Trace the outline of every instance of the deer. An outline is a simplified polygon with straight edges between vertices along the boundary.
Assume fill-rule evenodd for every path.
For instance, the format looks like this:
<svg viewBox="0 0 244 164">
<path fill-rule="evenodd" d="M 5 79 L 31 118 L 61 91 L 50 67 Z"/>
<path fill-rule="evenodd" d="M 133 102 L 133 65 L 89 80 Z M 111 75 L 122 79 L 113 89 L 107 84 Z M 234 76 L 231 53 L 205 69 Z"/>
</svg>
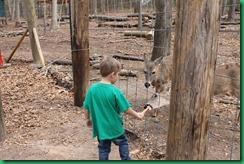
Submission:
<svg viewBox="0 0 244 164">
<path fill-rule="evenodd" d="M 153 87 L 155 88 L 155 92 L 157 96 L 153 95 L 148 102 L 150 102 L 154 106 L 155 102 L 158 102 L 158 95 L 165 90 L 169 90 L 169 88 L 167 88 L 167 84 L 171 81 L 172 73 L 172 62 L 173 58 L 172 55 L 167 56 L 163 57 L 160 57 L 153 61 L 151 60 L 144 54 L 144 63 L 145 65 L 144 70 L 145 80 L 146 80 L 145 84 L 144 84 L 146 88 Z M 214 92 L 213 93 L 215 97 L 217 95 L 230 94 L 234 96 L 239 99 L 240 89 L 240 65 L 236 63 L 228 63 L 230 64 L 218 65 L 217 64 L 215 71 L 214 88 Z M 155 108 L 152 116 L 155 117 L 158 115 L 158 111 Z M 238 120 L 240 116 L 240 114 L 239 113 Z"/>
<path fill-rule="evenodd" d="M 172 74 L 172 55 L 167 56 L 163 57 L 160 57 L 153 61 L 151 60 L 144 54 L 144 65 L 145 63 L 144 73 L 146 81 L 144 85 L 145 85 L 146 88 L 148 88 L 152 85 L 155 89 L 155 93 L 157 93 L 153 95 L 149 101 L 150 102 L 154 102 L 155 105 L 155 100 L 157 100 L 158 95 L 165 90 L 169 91 L 169 89 L 167 86 L 168 82 L 170 82 Z M 154 111 L 152 116 L 155 117 L 158 115 L 158 110 L 156 109 L 152 110 Z"/>
</svg>

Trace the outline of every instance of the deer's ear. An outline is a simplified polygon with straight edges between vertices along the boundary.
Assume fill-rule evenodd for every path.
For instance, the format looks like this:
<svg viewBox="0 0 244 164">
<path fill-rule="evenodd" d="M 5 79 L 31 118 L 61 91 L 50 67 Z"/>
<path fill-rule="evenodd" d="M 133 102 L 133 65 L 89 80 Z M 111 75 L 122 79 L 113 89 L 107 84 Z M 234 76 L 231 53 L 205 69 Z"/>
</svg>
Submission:
<svg viewBox="0 0 244 164">
<path fill-rule="evenodd" d="M 149 58 L 147 57 L 145 53 L 144 52 L 143 58 L 145 63 L 148 63 L 149 62 Z"/>
<path fill-rule="evenodd" d="M 163 58 L 163 56 L 162 56 L 158 58 L 154 61 L 155 65 L 156 65 L 160 64 Z"/>
</svg>

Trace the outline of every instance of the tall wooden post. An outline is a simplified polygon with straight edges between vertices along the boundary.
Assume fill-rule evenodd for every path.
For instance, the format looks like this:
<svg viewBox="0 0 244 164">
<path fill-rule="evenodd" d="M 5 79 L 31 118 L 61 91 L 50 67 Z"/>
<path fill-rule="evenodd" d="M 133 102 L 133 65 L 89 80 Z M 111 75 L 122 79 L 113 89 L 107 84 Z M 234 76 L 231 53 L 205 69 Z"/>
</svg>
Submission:
<svg viewBox="0 0 244 164">
<path fill-rule="evenodd" d="M 5 125 L 3 113 L 2 102 L 1 95 L 1 91 L 0 93 L 0 141 L 3 141 L 5 138 L 6 134 Z"/>
<path fill-rule="evenodd" d="M 173 64 L 173 73 L 171 90 L 170 111 L 166 153 L 169 160 L 201 160 L 205 159 L 206 153 L 206 148 L 208 132 L 208 127 L 210 112 L 210 105 L 214 79 L 214 71 L 216 62 L 220 21 L 220 0 L 179 0 L 177 3 L 177 10 L 175 35 Z"/>
<path fill-rule="evenodd" d="M 85 98 L 87 88 L 89 85 L 90 72 L 89 57 L 89 0 L 73 0 L 72 3 L 73 3 L 72 20 L 72 33 L 71 31 L 72 39 L 72 56 L 73 70 L 74 92 L 74 102 L 75 106 L 82 106 Z"/>
<path fill-rule="evenodd" d="M 58 10 L 57 0 L 52 0 L 52 30 L 57 31 L 58 27 L 58 25 L 57 21 L 58 17 L 57 8 Z"/>
</svg>

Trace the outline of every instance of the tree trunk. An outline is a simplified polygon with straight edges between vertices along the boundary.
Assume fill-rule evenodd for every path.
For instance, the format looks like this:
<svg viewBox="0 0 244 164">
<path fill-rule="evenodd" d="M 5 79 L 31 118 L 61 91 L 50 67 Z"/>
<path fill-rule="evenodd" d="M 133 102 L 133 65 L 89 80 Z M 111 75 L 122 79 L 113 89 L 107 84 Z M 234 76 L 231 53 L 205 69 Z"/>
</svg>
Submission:
<svg viewBox="0 0 244 164">
<path fill-rule="evenodd" d="M 44 31 L 44 36 L 46 33 L 46 11 L 47 7 L 46 0 L 44 0 L 43 7 L 43 17 Z"/>
<path fill-rule="evenodd" d="M 20 22 L 21 24 L 20 19 L 20 0 L 16 0 L 15 3 L 15 27 L 19 27 L 21 25 Z"/>
<path fill-rule="evenodd" d="M 97 0 L 90 0 L 90 5 L 89 3 L 90 7 L 90 11 L 91 15 L 97 15 Z"/>
<path fill-rule="evenodd" d="M 93 6 L 94 9 L 94 15 L 97 15 L 97 0 L 94 0 L 94 5 L 93 3 L 94 7 Z"/>
<path fill-rule="evenodd" d="M 15 11 L 15 0 L 13 0 L 13 5 L 10 7 L 12 7 L 11 10 L 11 20 L 14 20 L 15 13 L 14 15 Z"/>
<path fill-rule="evenodd" d="M 40 2 L 42 3 L 37 3 L 38 11 L 38 18 L 40 19 L 44 17 L 44 2 Z"/>
<path fill-rule="evenodd" d="M 138 20 L 138 30 L 142 30 L 142 1 L 140 0 L 138 0 L 138 6 L 139 4 L 138 11 L 138 15 L 139 13 Z"/>
<path fill-rule="evenodd" d="M 65 0 L 65 15 L 68 15 L 69 11 L 68 8 L 69 10 L 68 4 L 71 3 L 67 1 L 69 0 Z"/>
<path fill-rule="evenodd" d="M 0 141 L 4 141 L 4 140 L 6 136 L 6 132 L 4 118 L 3 110 L 2 105 L 1 92 L 0 93 Z"/>
<path fill-rule="evenodd" d="M 57 0 L 52 0 L 52 30 L 56 31 L 58 29 L 57 16 L 58 18 L 57 13 Z"/>
<path fill-rule="evenodd" d="M 27 20 L 29 33 L 30 42 L 31 46 L 33 61 L 33 63 L 38 64 L 42 64 L 42 59 L 41 61 L 40 54 L 38 52 L 37 44 L 36 44 L 33 32 L 33 28 L 37 27 L 36 26 L 36 17 L 34 7 L 34 1 L 32 0 L 23 0 L 25 4 Z"/>
<path fill-rule="evenodd" d="M 235 19 L 235 8 L 236 0 L 230 0 L 229 7 L 228 16 L 227 20 L 230 21 L 234 21 Z"/>
<path fill-rule="evenodd" d="M 134 9 L 134 13 L 139 13 L 140 4 L 140 0 L 135 0 L 133 4 Z"/>
<path fill-rule="evenodd" d="M 174 50 L 172 75 L 173 73 L 171 88 L 170 110 L 166 152 L 168 160 L 204 160 L 207 152 L 206 145 L 208 137 L 208 127 L 210 112 L 210 104 L 213 93 L 214 72 L 217 55 L 218 39 L 220 20 L 220 0 L 198 0 L 194 1 L 190 0 L 186 0 L 182 1 L 177 1 L 177 8 Z"/>
<path fill-rule="evenodd" d="M 130 13 L 133 8 L 133 4 L 130 0 L 129 3 L 129 5 Z"/>
<path fill-rule="evenodd" d="M 156 17 L 155 30 L 154 35 L 158 37 L 154 37 L 154 46 L 153 48 L 151 60 L 153 61 L 158 58 L 162 56 L 165 56 L 170 55 L 171 47 L 171 34 L 172 14 L 172 3 L 174 2 L 167 0 L 156 0 Z"/>
<path fill-rule="evenodd" d="M 101 13 L 104 14 L 105 14 L 106 5 L 105 0 L 101 0 Z"/>
<path fill-rule="evenodd" d="M 73 11 L 72 29 L 71 34 L 72 32 L 72 54 L 73 70 L 74 92 L 74 105 L 80 107 L 83 105 L 83 102 L 85 98 L 87 87 L 88 89 L 90 74 L 89 53 L 89 4 L 89 0 L 76 0 L 72 1 L 74 7 L 72 11 Z"/>
<path fill-rule="evenodd" d="M 27 16 L 26 15 L 26 9 L 24 8 L 26 8 L 24 4 L 23 0 L 20 0 L 20 7 L 21 5 L 20 10 L 20 16 L 21 18 L 25 18 L 25 20 Z"/>
<path fill-rule="evenodd" d="M 225 13 L 226 6 L 227 0 L 221 0 L 221 4 L 222 2 L 221 7 L 221 15 L 222 17 Z"/>
<path fill-rule="evenodd" d="M 6 17 L 9 18 L 11 17 L 11 5 L 10 0 L 5 0 L 5 4 L 6 8 L 5 7 L 6 11 Z"/>
</svg>

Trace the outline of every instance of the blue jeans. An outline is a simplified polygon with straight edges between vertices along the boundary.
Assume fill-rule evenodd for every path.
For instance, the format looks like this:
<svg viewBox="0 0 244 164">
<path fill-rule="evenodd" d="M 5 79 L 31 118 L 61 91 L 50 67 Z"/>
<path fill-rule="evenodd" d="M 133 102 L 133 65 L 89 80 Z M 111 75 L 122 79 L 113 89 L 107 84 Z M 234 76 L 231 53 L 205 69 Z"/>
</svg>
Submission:
<svg viewBox="0 0 244 164">
<path fill-rule="evenodd" d="M 120 136 L 116 138 L 108 140 L 99 140 L 97 137 L 99 144 L 98 143 L 99 155 L 99 160 L 108 160 L 109 158 L 109 154 L 111 151 L 111 143 L 112 141 L 115 145 L 119 146 L 119 151 L 121 160 L 131 160 L 131 157 L 129 155 L 129 149 L 128 140 L 124 133 L 123 135 Z"/>
</svg>

